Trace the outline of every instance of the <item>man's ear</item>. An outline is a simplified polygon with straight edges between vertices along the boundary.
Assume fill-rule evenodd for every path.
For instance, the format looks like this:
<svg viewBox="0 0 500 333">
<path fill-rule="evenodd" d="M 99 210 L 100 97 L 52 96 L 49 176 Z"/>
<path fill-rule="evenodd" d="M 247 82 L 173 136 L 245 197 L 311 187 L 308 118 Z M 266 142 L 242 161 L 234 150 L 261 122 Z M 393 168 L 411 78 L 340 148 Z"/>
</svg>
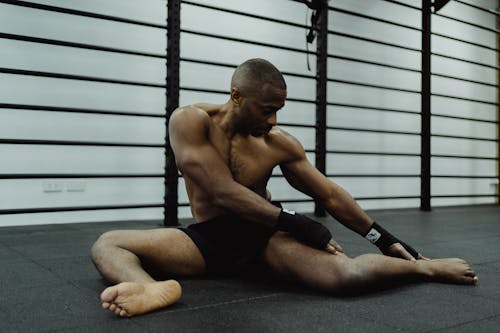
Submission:
<svg viewBox="0 0 500 333">
<path fill-rule="evenodd" d="M 240 90 L 236 87 L 232 87 L 231 90 L 231 94 L 230 92 L 232 102 L 236 105 L 240 105 L 241 101 L 241 94 Z"/>
</svg>

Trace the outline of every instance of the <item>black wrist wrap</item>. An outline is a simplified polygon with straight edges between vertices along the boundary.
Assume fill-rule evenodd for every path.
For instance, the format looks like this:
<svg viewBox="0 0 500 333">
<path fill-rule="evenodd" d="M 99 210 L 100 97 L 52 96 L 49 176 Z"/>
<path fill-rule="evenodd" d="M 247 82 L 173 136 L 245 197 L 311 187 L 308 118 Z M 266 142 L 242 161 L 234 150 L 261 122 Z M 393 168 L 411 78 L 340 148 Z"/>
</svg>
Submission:
<svg viewBox="0 0 500 333">
<path fill-rule="evenodd" d="M 320 223 L 317 222 L 304 216 L 288 210 L 282 209 L 278 218 L 277 226 L 278 230 L 287 231 L 300 241 L 312 247 L 319 249 L 325 249 L 332 237 L 330 231 Z"/>
<path fill-rule="evenodd" d="M 374 222 L 370 230 L 364 237 L 374 244 L 380 249 L 383 254 L 388 255 L 388 250 L 391 245 L 395 243 L 400 243 L 414 258 L 418 258 L 418 252 L 413 248 L 395 237 L 382 227 L 378 223 Z"/>
</svg>

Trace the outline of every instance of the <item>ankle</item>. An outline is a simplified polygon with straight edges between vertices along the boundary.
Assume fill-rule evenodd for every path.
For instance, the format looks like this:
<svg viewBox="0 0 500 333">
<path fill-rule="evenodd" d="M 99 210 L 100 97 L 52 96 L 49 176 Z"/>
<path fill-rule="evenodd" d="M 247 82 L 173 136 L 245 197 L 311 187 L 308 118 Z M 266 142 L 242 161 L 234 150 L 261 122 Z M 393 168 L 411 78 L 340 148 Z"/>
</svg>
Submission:
<svg viewBox="0 0 500 333">
<path fill-rule="evenodd" d="M 431 261 L 425 260 L 418 260 L 414 262 L 417 267 L 418 274 L 422 277 L 428 280 L 432 280 L 434 278 L 435 274 L 431 267 L 430 262 Z"/>
</svg>

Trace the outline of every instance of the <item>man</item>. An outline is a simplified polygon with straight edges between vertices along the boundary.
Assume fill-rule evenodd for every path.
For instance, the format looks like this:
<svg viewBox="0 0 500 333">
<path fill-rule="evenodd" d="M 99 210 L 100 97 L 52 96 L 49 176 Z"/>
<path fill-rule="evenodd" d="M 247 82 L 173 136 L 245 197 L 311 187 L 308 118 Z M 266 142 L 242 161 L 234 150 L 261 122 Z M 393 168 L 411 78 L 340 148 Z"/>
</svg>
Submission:
<svg viewBox="0 0 500 333">
<path fill-rule="evenodd" d="M 103 234 L 92 248 L 92 260 L 105 279 L 117 284 L 104 290 L 101 295 L 102 305 L 120 316 L 133 316 L 170 305 L 180 299 L 181 287 L 176 280 L 155 281 L 143 267 L 152 267 L 164 276 L 196 276 L 208 273 L 224 273 L 238 271 L 252 273 L 258 270 L 266 270 L 279 278 L 329 293 L 336 294 L 418 279 L 460 284 L 476 284 L 477 277 L 467 263 L 460 259 L 430 260 L 421 256 L 414 249 L 395 238 L 369 217 L 346 191 L 329 180 L 308 162 L 303 148 L 297 139 L 277 126 L 277 113 L 284 105 L 287 92 L 283 76 L 271 63 L 262 59 L 251 59 L 238 66 L 232 77 L 229 101 L 222 105 L 197 104 L 177 109 L 170 118 L 169 134 L 177 165 L 184 177 L 193 215 L 196 223 L 187 228 L 165 228 L 156 230 L 114 231 Z M 280 208 L 278 204 L 272 204 L 266 186 L 274 166 L 279 166 L 288 182 L 295 188 L 319 201 L 329 213 L 344 225 L 376 244 L 385 255 L 367 254 L 352 258 L 345 255 L 342 248 L 324 226 L 299 214 Z"/>
</svg>

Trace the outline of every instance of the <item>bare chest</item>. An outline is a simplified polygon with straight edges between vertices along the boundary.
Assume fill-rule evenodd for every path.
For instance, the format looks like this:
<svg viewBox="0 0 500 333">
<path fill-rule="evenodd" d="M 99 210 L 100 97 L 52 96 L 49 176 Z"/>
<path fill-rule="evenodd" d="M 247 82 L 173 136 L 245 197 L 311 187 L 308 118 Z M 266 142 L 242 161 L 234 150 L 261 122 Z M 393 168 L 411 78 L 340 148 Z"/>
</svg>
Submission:
<svg viewBox="0 0 500 333">
<path fill-rule="evenodd" d="M 257 192 L 265 191 L 265 187 L 274 167 L 277 165 L 277 160 L 273 153 L 273 149 L 265 142 L 264 138 L 244 137 L 236 137 L 231 140 L 225 138 L 217 138 L 214 144 L 231 171 L 234 180 L 243 185 Z"/>
</svg>

